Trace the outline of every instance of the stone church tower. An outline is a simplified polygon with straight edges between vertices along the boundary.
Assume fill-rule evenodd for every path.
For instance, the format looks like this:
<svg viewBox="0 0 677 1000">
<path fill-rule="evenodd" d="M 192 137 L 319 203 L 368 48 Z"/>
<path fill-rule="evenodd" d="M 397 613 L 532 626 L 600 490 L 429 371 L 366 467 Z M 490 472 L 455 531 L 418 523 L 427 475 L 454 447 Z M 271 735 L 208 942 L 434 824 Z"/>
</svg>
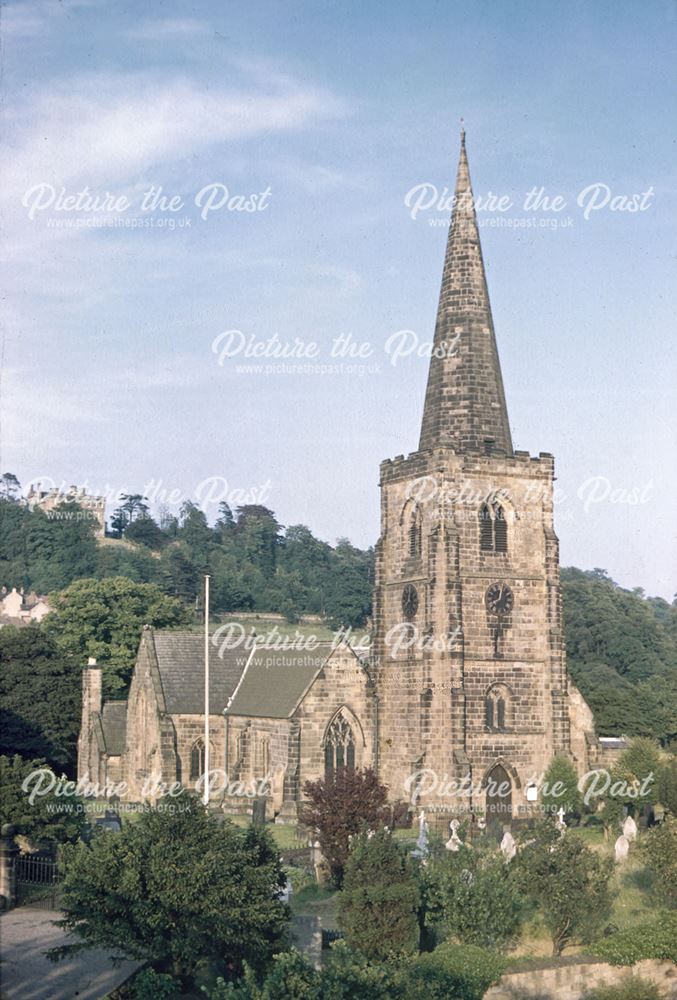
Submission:
<svg viewBox="0 0 677 1000">
<path fill-rule="evenodd" d="M 534 807 L 536 791 L 532 784 L 556 753 L 571 755 L 570 703 L 563 645 L 558 543 L 553 524 L 554 459 L 547 452 L 535 457 L 513 448 L 471 187 L 463 132 L 454 212 L 449 232 L 418 451 L 380 464 L 382 533 L 377 548 L 374 663 L 378 701 L 378 770 L 392 797 L 425 806 L 428 815 L 480 811 L 491 821 L 527 815 Z M 462 780 L 473 789 L 458 797 L 449 783 Z M 414 783 L 409 775 L 424 771 Z"/>
</svg>

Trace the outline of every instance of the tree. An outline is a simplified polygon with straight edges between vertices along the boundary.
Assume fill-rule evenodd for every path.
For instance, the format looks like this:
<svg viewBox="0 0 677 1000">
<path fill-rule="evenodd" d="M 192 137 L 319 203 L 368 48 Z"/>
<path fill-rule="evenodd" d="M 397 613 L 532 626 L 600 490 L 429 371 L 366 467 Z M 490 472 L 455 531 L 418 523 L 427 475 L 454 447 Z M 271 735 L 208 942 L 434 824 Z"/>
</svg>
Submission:
<svg viewBox="0 0 677 1000">
<path fill-rule="evenodd" d="M 583 800 L 582 795 L 578 788 L 578 776 L 573 764 L 568 757 L 558 755 L 553 758 L 544 775 L 544 783 L 541 801 L 543 808 L 552 814 L 557 813 L 562 807 L 568 816 L 580 816 L 583 809 Z"/>
<path fill-rule="evenodd" d="M 5 472 L 0 478 L 0 497 L 5 500 L 11 502 L 18 502 L 21 490 L 21 486 L 17 477 L 13 473 Z"/>
<path fill-rule="evenodd" d="M 111 530 L 118 539 L 121 538 L 130 521 L 128 512 L 123 507 L 119 507 L 114 510 L 110 520 L 110 526 Z"/>
<path fill-rule="evenodd" d="M 350 850 L 350 838 L 358 834 L 365 828 L 375 829 L 385 823 L 388 812 L 386 807 L 387 789 L 379 781 L 374 771 L 370 769 L 360 770 L 342 768 L 315 782 L 305 782 L 304 793 L 309 801 L 299 811 L 299 822 L 312 830 L 319 841 L 322 852 L 329 865 L 334 885 L 341 886 L 345 866 Z"/>
<path fill-rule="evenodd" d="M 648 789 L 641 802 L 655 798 L 655 784 L 657 776 L 661 768 L 663 755 L 656 741 L 648 738 L 637 737 L 630 742 L 628 747 L 621 755 L 618 762 L 619 769 L 628 773 L 632 780 Z"/>
<path fill-rule="evenodd" d="M 121 494 L 122 503 L 120 508 L 127 513 L 129 523 L 140 517 L 145 517 L 148 513 L 148 504 L 146 496 L 138 494 Z"/>
<path fill-rule="evenodd" d="M 525 908 L 514 866 L 493 849 L 463 845 L 458 852 L 445 851 L 443 855 L 430 859 L 425 871 L 426 925 L 446 935 L 451 935 L 464 943 L 501 950 L 513 942 L 518 936 L 525 914 Z"/>
<path fill-rule="evenodd" d="M 0 580 L 8 587 L 30 586 L 29 561 L 27 548 L 28 530 L 27 526 L 32 513 L 25 507 L 8 499 L 0 499 L 0 537 L 2 541 L 0 548 Z"/>
<path fill-rule="evenodd" d="M 65 590 L 52 597 L 54 610 L 43 622 L 59 649 L 76 657 L 82 666 L 93 655 L 103 668 L 104 689 L 106 694 L 118 694 L 124 690 L 130 679 L 142 628 L 146 624 L 159 628 L 185 627 L 190 621 L 190 615 L 180 602 L 166 595 L 154 584 L 138 584 L 124 578 L 113 578 L 100 581 L 89 579 L 78 580 Z"/>
<path fill-rule="evenodd" d="M 565 636 L 568 666 L 576 683 L 594 712 L 597 728 L 601 735 L 628 735 L 654 737 L 667 746 L 677 735 L 677 610 L 666 603 L 619 588 L 602 570 L 588 572 L 566 567 L 562 573 Z"/>
<path fill-rule="evenodd" d="M 673 756 L 669 760 L 659 771 L 656 787 L 655 796 L 655 801 L 663 806 L 672 816 L 677 817 L 677 758 Z"/>
<path fill-rule="evenodd" d="M 523 890 L 540 908 L 547 928 L 552 938 L 554 956 L 559 956 L 568 944 L 592 942 L 610 913 L 611 896 L 609 886 L 613 865 L 611 859 L 601 856 L 585 845 L 574 831 L 561 836 L 552 822 L 548 821 L 537 826 L 535 839 L 529 830 L 530 839 L 518 855 L 518 874 Z"/>
<path fill-rule="evenodd" d="M 199 573 L 193 563 L 189 553 L 181 543 L 177 542 L 169 545 L 162 553 L 160 563 L 160 570 L 163 588 L 168 593 L 182 601 L 193 602 L 198 592 L 200 581 Z"/>
<path fill-rule="evenodd" d="M 54 959 L 85 949 L 103 946 L 119 955 L 150 963 L 156 972 L 173 974 L 185 990 L 192 988 L 196 969 L 201 961 L 225 963 L 233 977 L 242 973 L 244 961 L 259 973 L 285 944 L 289 911 L 279 898 L 285 879 L 278 852 L 268 832 L 254 825 L 243 830 L 206 813 L 198 801 L 185 794 L 175 801 L 176 811 L 151 809 L 132 824 L 125 824 L 120 834 L 95 836 L 88 847 L 82 844 L 64 853 L 63 907 L 65 918 L 62 925 L 80 940 L 49 953 Z"/>
<path fill-rule="evenodd" d="M 43 841 L 53 845 L 75 842 L 79 839 L 87 824 L 83 801 L 76 796 L 60 797 L 56 795 L 55 788 L 59 777 L 47 765 L 44 759 L 27 760 L 17 755 L 12 756 L 0 756 L 0 824 L 10 823 L 16 826 L 18 834 L 25 836 L 36 846 Z M 37 790 L 31 803 L 30 790 Z M 28 780 L 28 792 L 21 787 Z"/>
<path fill-rule="evenodd" d="M 278 523 L 272 511 L 262 505 L 245 505 L 237 508 L 236 534 L 243 548 L 245 560 L 249 562 L 264 574 L 272 576 L 276 569 L 281 527 Z"/>
<path fill-rule="evenodd" d="M 333 585 L 327 596 L 326 605 L 326 613 L 333 628 L 350 627 L 358 627 L 364 624 L 371 611 L 371 602 L 373 551 L 365 553 L 356 549 L 345 539 L 339 539 L 333 557 Z"/>
<path fill-rule="evenodd" d="M 150 515 L 143 516 L 128 524 L 124 532 L 124 537 L 128 540 L 143 545 L 152 550 L 159 550 L 166 542 L 166 538 L 162 531 Z"/>
<path fill-rule="evenodd" d="M 180 525 L 177 536 L 184 544 L 186 551 L 190 552 L 190 557 L 193 564 L 200 572 L 206 572 L 208 567 L 213 534 L 207 523 L 206 517 L 203 511 L 190 501 L 185 501 L 180 510 Z"/>
<path fill-rule="evenodd" d="M 421 893 L 411 858 L 399 849 L 390 832 L 382 828 L 371 834 L 362 833 L 354 843 L 345 867 L 343 888 L 339 898 L 339 924 L 344 931 L 348 946 L 375 960 L 384 959 L 394 954 L 412 954 L 418 950 L 419 936 L 418 910 L 421 902 Z"/>
<path fill-rule="evenodd" d="M 98 548 L 95 536 L 95 524 L 88 512 L 72 501 L 59 504 L 55 509 L 46 513 L 39 509 L 28 511 L 23 523 L 23 544 L 25 548 L 26 567 L 29 584 L 40 593 L 46 593 L 67 586 L 74 580 L 91 574 L 95 570 Z"/>
<path fill-rule="evenodd" d="M 642 838 L 639 845 L 640 852 L 647 866 L 656 877 L 655 892 L 668 905 L 672 907 L 677 906 L 677 817 L 669 816 L 660 824 L 651 828 Z"/>
<path fill-rule="evenodd" d="M 52 636 L 41 626 L 33 624 L 20 628 L 8 625 L 0 629 L 0 702 L 0 753 L 18 754 L 27 758 L 44 757 L 51 766 L 71 772 L 75 765 L 81 710 L 81 678 L 82 660 L 60 650 Z"/>
</svg>

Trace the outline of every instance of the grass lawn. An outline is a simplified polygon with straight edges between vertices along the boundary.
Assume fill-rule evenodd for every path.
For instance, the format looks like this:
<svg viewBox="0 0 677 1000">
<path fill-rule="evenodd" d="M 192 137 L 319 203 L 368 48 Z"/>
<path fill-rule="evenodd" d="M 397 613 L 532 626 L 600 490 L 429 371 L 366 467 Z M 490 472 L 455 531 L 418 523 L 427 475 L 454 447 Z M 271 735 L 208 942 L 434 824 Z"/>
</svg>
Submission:
<svg viewBox="0 0 677 1000">
<path fill-rule="evenodd" d="M 241 625 L 247 637 L 253 632 L 258 636 L 264 636 L 271 632 L 271 640 L 282 638 L 294 639 L 300 636 L 304 638 L 314 637 L 320 642 L 332 641 L 336 633 L 326 624 L 319 621 L 303 621 L 295 624 L 269 617 L 265 613 L 252 617 L 249 613 L 246 617 L 234 613 L 221 615 L 218 620 L 212 623 L 211 632 L 224 625 L 233 624 Z M 358 629 L 352 637 L 353 646 L 366 635 L 366 629 Z M 200 623 L 195 623 L 188 628 L 199 633 L 202 629 Z"/>
</svg>

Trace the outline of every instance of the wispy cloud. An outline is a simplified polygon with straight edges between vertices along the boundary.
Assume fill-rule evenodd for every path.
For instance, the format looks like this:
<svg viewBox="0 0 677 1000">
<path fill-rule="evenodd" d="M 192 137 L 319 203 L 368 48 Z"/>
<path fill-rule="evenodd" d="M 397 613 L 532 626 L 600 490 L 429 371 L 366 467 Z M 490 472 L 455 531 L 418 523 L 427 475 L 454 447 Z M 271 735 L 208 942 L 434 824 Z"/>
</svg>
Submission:
<svg viewBox="0 0 677 1000">
<path fill-rule="evenodd" d="M 345 101 L 322 88 L 288 82 L 284 90 L 238 89 L 218 91 L 207 90 L 191 78 L 168 78 L 144 72 L 140 74 L 97 74 L 82 76 L 56 87 L 52 84 L 33 99 L 32 123 L 26 130 L 16 124 L 10 141 L 15 150 L 4 180 L 5 195 L 14 197 L 32 183 L 47 182 L 58 186 L 78 181 L 92 185 L 131 181 L 141 173 L 182 156 L 192 157 L 220 143 L 251 138 L 264 132 L 302 129 L 320 120 L 340 117 L 349 112 Z"/>
<path fill-rule="evenodd" d="M 53 29 L 58 22 L 60 17 L 66 17 L 81 8 L 88 8 L 96 6 L 100 0 L 61 0 L 57 2 L 50 0 L 34 0 L 30 6 L 26 3 L 3 4 L 0 8 L 0 31 L 4 37 L 13 39 L 30 38 L 45 34 Z"/>
<path fill-rule="evenodd" d="M 148 19 L 130 27 L 124 31 L 124 36 L 135 40 L 165 42 L 172 39 L 180 39 L 203 37 L 213 34 L 215 30 L 207 22 L 192 18 L 162 18 L 158 19 Z"/>
</svg>

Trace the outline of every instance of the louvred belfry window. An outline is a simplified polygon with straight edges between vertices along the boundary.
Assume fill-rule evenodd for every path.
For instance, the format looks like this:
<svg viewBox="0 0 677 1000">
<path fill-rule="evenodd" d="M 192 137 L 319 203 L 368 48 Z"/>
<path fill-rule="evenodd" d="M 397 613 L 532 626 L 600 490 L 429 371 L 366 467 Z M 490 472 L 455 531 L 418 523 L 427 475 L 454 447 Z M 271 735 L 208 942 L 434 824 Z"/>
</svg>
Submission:
<svg viewBox="0 0 677 1000">
<path fill-rule="evenodd" d="M 507 521 L 503 507 L 497 503 L 493 503 L 491 507 L 485 503 L 480 509 L 479 516 L 480 538 L 480 551 L 487 552 L 507 553 L 508 549 Z"/>
</svg>

